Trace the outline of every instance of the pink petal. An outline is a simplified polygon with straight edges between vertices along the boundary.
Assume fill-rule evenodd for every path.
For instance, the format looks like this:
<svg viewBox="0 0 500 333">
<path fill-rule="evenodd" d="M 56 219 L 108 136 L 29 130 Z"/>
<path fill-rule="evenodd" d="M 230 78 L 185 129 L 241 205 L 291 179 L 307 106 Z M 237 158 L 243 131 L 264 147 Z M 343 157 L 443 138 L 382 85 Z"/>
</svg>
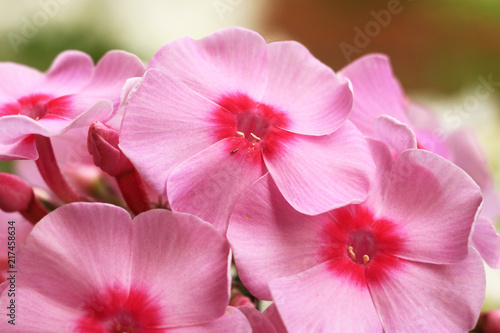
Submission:
<svg viewBox="0 0 500 333">
<path fill-rule="evenodd" d="M 269 320 L 272 324 L 276 330 L 277 333 L 286 333 L 288 332 L 282 320 L 276 307 L 275 303 L 272 303 L 264 312 L 264 314 Z"/>
<path fill-rule="evenodd" d="M 231 217 L 227 234 L 228 239 L 231 244 L 239 276 L 242 281 L 251 293 L 261 299 L 271 300 L 271 295 L 268 287 L 269 281 L 279 277 L 293 275 L 308 269 L 320 261 L 317 255 L 318 240 L 322 225 L 322 217 L 303 215 L 292 208 L 283 197 L 274 183 L 271 177 L 267 174 L 260 179 L 245 192 L 237 204 Z"/>
<path fill-rule="evenodd" d="M 238 199 L 249 186 L 266 172 L 259 147 L 251 144 L 244 138 L 227 138 L 209 147 L 180 164 L 170 175 L 167 182 L 167 192 L 172 210 L 191 213 L 215 225 L 221 233 L 225 234 L 229 217 Z"/>
<path fill-rule="evenodd" d="M 473 244 L 478 251 L 481 255 L 484 260 L 490 267 L 495 268 L 500 268 L 500 237 L 491 221 L 483 217 L 478 217 L 474 227 L 472 238 Z"/>
<path fill-rule="evenodd" d="M 81 309 L 64 306 L 43 294 L 37 292 L 29 288 L 20 288 L 16 284 L 15 311 L 15 326 L 8 323 L 11 318 L 4 315 L 5 319 L 0 321 L 0 332 L 18 332 L 22 333 L 31 332 L 75 332 L 74 323 L 81 314 Z M 0 294 L 0 306 L 5 310 L 10 304 L 10 299 L 15 299 L 8 296 L 8 284 L 4 283 L 0 288 L 4 287 L 5 290 Z M 15 277 L 19 277 L 19 272 Z"/>
<path fill-rule="evenodd" d="M 104 121 L 112 115 L 113 110 L 111 102 L 106 100 L 102 100 L 75 118 L 71 120 L 56 118 L 44 118 L 36 120 L 26 116 L 8 116 L 0 117 L 0 128 L 4 128 L 9 130 L 2 131 L 0 146 L 0 156 L 5 155 L 7 159 L 21 158 L 24 159 L 35 159 L 39 156 L 34 147 L 34 141 L 30 135 L 37 134 L 48 137 L 56 136 L 61 134 L 72 128 L 88 126 L 95 121 Z"/>
<path fill-rule="evenodd" d="M 35 141 L 35 137 L 33 135 L 29 135 L 11 144 L 4 144 L 0 143 L 0 160 L 8 161 L 11 160 L 25 159 L 36 160 L 38 157 L 38 153 L 36 149 Z M 0 121 L 0 127 L 1 125 L 1 119 Z"/>
<path fill-rule="evenodd" d="M 76 308 L 80 308 L 88 301 L 88 297 L 96 291 L 107 287 L 115 281 L 126 286 L 130 285 L 130 262 L 131 252 L 130 245 L 132 238 L 132 222 L 129 214 L 122 208 L 105 204 L 76 203 L 62 206 L 41 220 L 32 231 L 19 255 L 23 261 L 22 270 L 18 276 L 18 286 L 29 288 L 65 306 Z"/>
<path fill-rule="evenodd" d="M 96 65 L 95 72 L 91 80 L 81 93 L 74 97 L 76 107 L 82 112 L 89 108 L 98 101 L 102 99 L 108 99 L 112 101 L 116 111 L 120 100 L 122 90 L 128 78 L 137 77 L 141 77 L 145 71 L 145 67 L 141 60 L 134 55 L 123 51 L 114 50 L 105 54 Z"/>
<path fill-rule="evenodd" d="M 482 187 L 488 185 L 492 182 L 492 176 L 488 166 L 488 160 L 475 135 L 471 130 L 464 129 L 460 129 L 447 136 L 447 143 L 453 154 L 453 162 L 460 167 L 471 176 L 478 185 Z"/>
<path fill-rule="evenodd" d="M 358 203 L 364 200 L 370 187 L 370 178 L 374 168 L 371 156 L 365 139 L 350 122 L 346 121 L 343 126 L 330 135 L 318 137 L 295 135 L 291 135 L 288 140 L 277 141 L 272 150 L 263 150 L 266 166 L 281 192 L 287 200 L 294 208 L 303 213 L 314 215 L 351 203 Z"/>
<path fill-rule="evenodd" d="M 324 263 L 297 275 L 277 279 L 270 282 L 270 287 L 277 308 L 285 325 L 290 332 L 351 332 L 354 327 L 356 332 L 383 332 L 381 324 L 367 287 L 353 284 L 347 277 L 336 275 L 327 267 L 329 263 Z"/>
<path fill-rule="evenodd" d="M 460 129 L 447 136 L 446 142 L 453 156 L 451 160 L 469 174 L 472 178 L 481 188 L 483 192 L 484 201 L 482 210 L 482 214 L 486 217 L 492 220 L 496 220 L 500 215 L 500 197 L 496 192 L 493 177 L 489 167 L 488 159 L 477 139 L 476 135 L 473 131 L 465 129 Z"/>
<path fill-rule="evenodd" d="M 3 77 L 0 81 L 0 104 L 12 102 L 30 92 L 44 81 L 44 75 L 39 71 L 24 65 L 7 62 L 2 62 L 0 65 L 0 77 Z"/>
<path fill-rule="evenodd" d="M 220 333 L 243 333 L 262 332 L 260 331 L 253 331 L 251 326 L 246 316 L 237 308 L 228 306 L 223 315 L 215 320 L 209 323 L 201 325 L 182 327 L 174 328 L 170 328 L 165 332 L 172 333 L 211 333 L 215 332 Z M 153 333 L 157 331 L 150 331 Z"/>
<path fill-rule="evenodd" d="M 120 102 L 119 106 L 116 112 L 110 120 L 105 124 L 111 127 L 118 130 L 121 128 L 121 124 L 124 116 L 126 102 L 128 97 L 131 93 L 133 91 L 137 88 L 139 83 L 142 82 L 143 77 L 134 77 L 127 80 L 124 85 L 121 93 Z"/>
<path fill-rule="evenodd" d="M 369 284 L 371 295 L 381 319 L 385 332 L 467 332 L 475 326 L 484 297 L 485 283 L 485 274 L 479 255 L 472 248 L 466 259 L 458 263 L 449 265 L 439 265 L 411 262 L 407 262 L 401 270 L 391 272 L 392 276 L 382 284 L 373 285 Z"/>
<path fill-rule="evenodd" d="M 57 57 L 56 57 L 46 75 L 46 77 L 43 83 L 36 91 L 42 93 L 49 93 L 55 96 L 62 96 L 80 91 L 90 80 L 94 71 L 94 64 L 92 58 L 84 52 L 72 50 L 61 52 Z"/>
<path fill-rule="evenodd" d="M 374 127 L 377 134 L 377 139 L 384 142 L 398 154 L 407 149 L 412 149 L 417 148 L 417 140 L 413 131 L 408 125 L 402 123 L 391 116 L 383 115 L 378 117 L 374 121 Z"/>
<path fill-rule="evenodd" d="M 415 128 L 419 129 L 423 129 L 431 131 L 436 131 L 442 128 L 441 127 L 439 120 L 433 112 L 433 111 L 421 104 L 417 103 L 413 101 L 408 101 L 406 106 L 405 113 L 408 118 L 410 122 Z"/>
<path fill-rule="evenodd" d="M 468 250 L 468 240 L 472 225 L 482 199 L 479 187 L 459 168 L 450 162 L 439 156 L 424 150 L 406 150 L 396 159 L 383 204 L 379 211 L 379 216 L 386 218 L 396 224 L 404 236 L 405 240 L 404 246 L 405 250 L 400 253 L 390 253 L 402 258 L 432 263 L 453 263 L 464 259 Z"/>
<path fill-rule="evenodd" d="M 224 314 L 225 309 L 229 301 L 229 289 L 228 270 L 229 244 L 211 225 L 192 215 L 172 212 L 165 210 L 151 210 L 137 216 L 134 220 L 134 233 L 132 241 L 132 265 L 131 274 L 133 278 L 133 283 L 147 287 L 151 295 L 155 295 L 155 301 L 161 303 L 160 313 L 167 327 L 201 324 L 211 321 Z"/>
<path fill-rule="evenodd" d="M 300 134 L 317 135 L 329 134 L 339 128 L 349 115 L 353 101 L 352 91 L 347 80 L 337 77 L 331 69 L 312 56 L 305 47 L 298 43 L 290 41 L 288 42 L 276 42 L 269 44 L 269 76 L 264 94 L 261 101 L 280 109 L 288 115 L 291 121 L 284 129 Z"/>
<path fill-rule="evenodd" d="M 215 102 L 222 95 L 230 93 L 243 93 L 259 101 L 266 86 L 267 74 L 267 47 L 264 38 L 255 32 L 241 28 L 227 28 L 214 33 L 198 41 L 185 37 L 166 44 L 158 51 L 150 62 L 147 68 L 159 68 L 167 72 L 170 77 L 180 80 L 196 92 Z"/>
<path fill-rule="evenodd" d="M 178 164 L 218 141 L 216 136 L 217 124 L 211 121 L 209 114 L 217 105 L 196 93 L 180 82 L 171 78 L 161 71 L 152 69 L 146 73 L 144 79 L 135 92 L 131 93 L 127 103 L 125 116 L 123 120 L 120 138 L 120 147 L 125 154 L 132 162 L 145 180 L 160 193 L 166 194 L 165 188 L 167 177 Z"/>
<path fill-rule="evenodd" d="M 380 207 L 384 199 L 385 195 L 391 176 L 391 169 L 392 169 L 394 160 L 391 152 L 386 144 L 379 141 L 367 139 L 377 171 L 374 176 L 372 182 L 372 186 L 370 190 L 370 194 L 364 202 L 367 207 Z"/>
<path fill-rule="evenodd" d="M 252 332 L 267 333 L 276 333 L 276 330 L 273 325 L 269 320 L 263 313 L 254 308 L 246 306 L 241 306 L 236 308 L 245 315 L 248 321 L 252 327 Z"/>
<path fill-rule="evenodd" d="M 405 99 L 404 94 L 398 82 L 394 76 L 392 70 L 388 57 L 381 54 L 371 54 L 360 58 L 343 68 L 340 73 L 344 75 L 352 82 L 354 97 L 354 104 L 352 112 L 349 118 L 361 131 L 363 134 L 373 137 L 373 122 L 377 116 L 386 114 L 395 118 L 404 123 L 408 123 L 407 119 L 404 113 L 405 105 Z"/>
</svg>

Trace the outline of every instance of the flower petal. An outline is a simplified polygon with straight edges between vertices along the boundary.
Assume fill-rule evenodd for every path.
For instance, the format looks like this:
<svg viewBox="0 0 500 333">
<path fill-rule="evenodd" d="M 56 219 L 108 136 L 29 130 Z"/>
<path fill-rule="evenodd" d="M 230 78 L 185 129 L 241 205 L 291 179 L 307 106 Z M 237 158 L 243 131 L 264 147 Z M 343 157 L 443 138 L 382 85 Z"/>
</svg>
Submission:
<svg viewBox="0 0 500 333">
<path fill-rule="evenodd" d="M 26 240 L 23 248 L 18 254 L 19 260 L 23 263 L 19 267 L 19 273 L 17 277 L 18 286 L 31 289 L 62 305 L 75 308 L 82 308 L 88 299 L 94 292 L 105 288 L 115 281 L 128 287 L 130 279 L 130 262 L 131 254 L 130 245 L 132 237 L 132 222 L 130 216 L 124 209 L 107 204 L 87 203 L 75 203 L 65 205 L 52 212 L 38 223 Z"/>
<path fill-rule="evenodd" d="M 276 333 L 276 330 L 273 325 L 269 320 L 263 313 L 254 308 L 247 306 L 241 306 L 236 308 L 245 315 L 248 321 L 252 327 L 252 332 L 267 333 Z"/>
<path fill-rule="evenodd" d="M 482 215 L 492 220 L 496 220 L 500 215 L 500 196 L 496 191 L 492 174 L 489 168 L 488 158 L 481 147 L 474 132 L 467 129 L 459 129 L 446 137 L 446 142 L 453 156 L 452 161 L 470 175 L 475 182 L 481 187 L 483 194 L 484 201 L 482 211 Z"/>
<path fill-rule="evenodd" d="M 386 114 L 395 118 L 404 123 L 408 123 L 407 119 L 404 113 L 405 103 L 404 93 L 401 88 L 398 81 L 394 77 L 388 57 L 381 54 L 369 54 L 354 61 L 341 70 L 340 73 L 346 76 L 351 82 L 353 86 L 354 100 L 353 110 L 349 118 L 361 131 L 365 135 L 375 138 L 373 130 L 373 122 L 377 116 Z"/>
<path fill-rule="evenodd" d="M 0 143 L 0 160 L 8 161 L 13 160 L 27 159 L 34 160 L 38 159 L 38 153 L 36 149 L 35 141 L 35 137 L 33 135 L 29 135 L 15 142 L 10 144 L 6 144 Z"/>
<path fill-rule="evenodd" d="M 273 303 L 269 306 L 268 306 L 264 312 L 264 314 L 269 320 L 272 324 L 276 330 L 277 333 L 286 333 L 288 332 L 274 303 Z"/>
<path fill-rule="evenodd" d="M 302 45 L 294 41 L 270 43 L 268 47 L 269 53 L 269 76 L 264 95 L 260 101 L 273 106 L 286 113 L 291 122 L 282 128 L 298 134 L 319 135 L 329 134 L 338 129 L 347 118 L 352 108 L 353 98 L 351 89 L 348 81 L 337 77 L 331 69 L 312 56 L 310 52 Z"/>
<path fill-rule="evenodd" d="M 229 244 L 211 225 L 192 215 L 172 212 L 165 210 L 150 210 L 135 217 L 133 226 L 134 230 L 132 242 L 132 267 L 131 272 L 133 284 L 144 285 L 161 305 L 161 316 L 164 320 L 166 327 L 202 324 L 213 320 L 223 315 L 229 300 L 228 260 L 229 254 Z"/>
<path fill-rule="evenodd" d="M 209 147 L 180 164 L 170 175 L 167 182 L 167 191 L 170 204 L 173 210 L 191 213 L 215 225 L 221 233 L 225 235 L 229 217 L 238 199 L 249 186 L 266 172 L 259 147 L 250 143 L 245 138 L 227 138 Z"/>
<path fill-rule="evenodd" d="M 166 44 L 158 51 L 150 62 L 147 68 L 158 68 L 163 70 L 175 79 L 180 80 L 201 95 L 213 101 L 218 100 L 221 96 L 230 93 L 242 93 L 260 101 L 267 77 L 267 48 L 265 40 L 261 35 L 249 30 L 237 27 L 224 29 L 214 33 L 198 41 L 185 37 Z"/>
<path fill-rule="evenodd" d="M 472 248 L 466 259 L 456 264 L 446 265 L 439 265 L 411 262 L 399 267 L 403 269 L 392 271 L 390 279 L 385 280 L 383 284 L 369 284 L 370 292 L 381 319 L 385 332 L 468 332 L 475 326 L 484 297 L 485 281 L 485 275 L 483 265 L 477 252 Z"/>
<path fill-rule="evenodd" d="M 54 332 L 68 333 L 73 332 L 75 328 L 74 323 L 78 319 L 82 312 L 80 309 L 65 306 L 47 297 L 43 294 L 28 288 L 20 288 L 16 285 L 16 298 L 8 297 L 8 289 L 9 284 L 5 283 L 0 286 L 4 289 L 0 296 L 0 304 L 5 310 L 10 304 L 10 300 L 15 298 L 15 314 L 14 326 L 7 321 L 12 319 L 6 316 L 4 320 L 0 321 L 0 332 L 18 332 L 22 333 L 31 332 L 49 333 Z"/>
<path fill-rule="evenodd" d="M 407 125 L 390 116 L 383 115 L 376 118 L 373 125 L 377 134 L 378 140 L 382 141 L 395 151 L 397 155 L 407 149 L 413 149 L 417 148 L 417 140 L 415 134 L 411 128 Z"/>
<path fill-rule="evenodd" d="M 381 324 L 367 287 L 354 284 L 345 276 L 336 275 L 327 267 L 329 263 L 324 263 L 297 275 L 277 279 L 270 282 L 270 287 L 277 308 L 285 325 L 290 332 L 351 332 L 354 327 L 356 332 L 383 332 Z"/>
<path fill-rule="evenodd" d="M 404 251 L 396 253 L 388 253 L 407 259 L 432 263 L 453 263 L 464 259 L 468 251 L 468 239 L 474 219 L 482 200 L 480 189 L 464 171 L 445 159 L 429 151 L 419 150 L 408 150 L 400 154 L 394 165 L 384 201 L 378 212 L 380 217 L 387 218 L 398 226 L 405 239 Z"/>
<path fill-rule="evenodd" d="M 34 69 L 27 66 L 15 63 L 5 62 L 0 63 L 0 77 L 3 77 L 0 81 L 0 104 L 9 103 L 14 101 L 28 93 L 35 87 L 36 87 L 42 83 L 44 79 L 44 74 Z"/>
<path fill-rule="evenodd" d="M 224 314 L 217 319 L 209 323 L 201 325 L 173 328 L 169 328 L 165 333 L 210 333 L 214 332 L 221 333 L 250 333 L 254 332 L 246 316 L 237 308 L 228 306 Z M 157 331 L 150 331 L 153 333 Z"/>
<path fill-rule="evenodd" d="M 142 82 L 135 91 L 131 93 L 127 103 L 120 136 L 120 147 L 125 154 L 132 162 L 145 180 L 157 191 L 164 194 L 167 177 L 176 166 L 187 159 L 218 141 L 214 133 L 217 127 L 216 123 L 211 121 L 209 114 L 217 105 L 196 93 L 177 80 L 171 78 L 162 71 L 153 69 L 147 72 Z"/>
<path fill-rule="evenodd" d="M 257 181 L 246 191 L 238 202 L 231 216 L 227 236 L 231 244 L 239 276 L 241 280 L 252 294 L 261 299 L 271 300 L 271 296 L 268 286 L 268 282 L 278 277 L 293 275 L 306 270 L 318 263 L 317 250 L 320 230 L 322 226 L 321 217 L 304 215 L 293 209 L 282 196 L 271 177 L 267 174 Z"/>
<path fill-rule="evenodd" d="M 78 113 L 85 111 L 101 99 L 108 99 L 112 101 L 114 110 L 117 110 L 120 99 L 122 90 L 128 78 L 141 77 L 145 71 L 145 67 L 141 60 L 134 55 L 123 51 L 114 50 L 107 53 L 103 56 L 97 64 L 91 80 L 84 88 L 82 92 L 72 97 L 76 101 L 72 104 L 79 110 Z"/>
<path fill-rule="evenodd" d="M 273 150 L 264 150 L 264 160 L 269 171 L 281 192 L 287 200 L 294 208 L 303 213 L 314 215 L 351 203 L 358 203 L 364 200 L 370 187 L 370 179 L 374 169 L 372 158 L 365 139 L 351 123 L 346 121 L 342 127 L 330 135 L 318 137 L 295 135 L 291 135 L 288 139 L 274 143 Z"/>
<path fill-rule="evenodd" d="M 56 57 L 46 74 L 45 81 L 35 91 L 41 93 L 49 93 L 55 96 L 62 96 L 80 91 L 90 80 L 94 72 L 94 64 L 92 58 L 87 54 L 83 52 L 74 50 L 69 50 L 61 53 Z"/>
<path fill-rule="evenodd" d="M 472 237 L 473 245 L 478 251 L 481 255 L 484 260 L 490 267 L 495 268 L 500 268 L 500 237 L 491 221 L 485 218 L 480 216 L 475 223 Z"/>
</svg>

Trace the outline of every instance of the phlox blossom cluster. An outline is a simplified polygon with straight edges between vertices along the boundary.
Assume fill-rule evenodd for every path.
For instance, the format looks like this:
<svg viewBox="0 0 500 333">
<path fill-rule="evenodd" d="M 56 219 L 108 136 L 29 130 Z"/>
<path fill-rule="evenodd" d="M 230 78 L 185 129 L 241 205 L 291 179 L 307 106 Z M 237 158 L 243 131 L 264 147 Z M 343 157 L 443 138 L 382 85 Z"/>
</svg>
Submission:
<svg viewBox="0 0 500 333">
<path fill-rule="evenodd" d="M 95 65 L 89 56 L 77 50 L 59 54 L 45 73 L 17 63 L 0 63 L 0 159 L 13 161 L 14 174 L 0 173 L 1 245 L 0 332 L 391 332 L 467 332 L 477 325 L 485 292 L 484 264 L 500 269 L 500 237 L 493 224 L 500 216 L 500 202 L 486 159 L 470 129 L 445 134 L 433 112 L 409 99 L 393 74 L 388 56 L 370 53 L 336 72 L 316 59 L 303 45 L 292 41 L 267 42 L 259 33 L 240 28 L 226 28 L 199 40 L 186 37 L 164 44 L 147 64 L 125 51 L 110 51 Z M 495 327 L 494 312 L 481 317 L 485 327 Z"/>
</svg>

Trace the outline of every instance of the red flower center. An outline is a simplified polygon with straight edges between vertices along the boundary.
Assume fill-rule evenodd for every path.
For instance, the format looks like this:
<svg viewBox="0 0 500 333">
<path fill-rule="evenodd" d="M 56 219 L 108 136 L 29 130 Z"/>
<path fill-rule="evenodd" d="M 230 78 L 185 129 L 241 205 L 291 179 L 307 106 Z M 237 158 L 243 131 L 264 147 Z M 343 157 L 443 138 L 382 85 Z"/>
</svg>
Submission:
<svg viewBox="0 0 500 333">
<path fill-rule="evenodd" d="M 356 284 L 365 285 L 367 281 L 374 283 L 380 283 L 389 276 L 390 271 L 401 264 L 400 260 L 394 256 L 404 248 L 404 237 L 398 229 L 396 224 L 386 219 L 375 218 L 369 210 L 361 205 L 350 205 L 330 212 L 330 220 L 324 227 L 322 235 L 323 239 L 320 252 L 323 259 L 329 263 L 329 268 L 335 273 L 347 276 Z"/>
<path fill-rule="evenodd" d="M 70 118 L 77 115 L 71 115 L 71 95 L 68 95 L 56 98 L 53 96 L 46 94 L 33 94 L 31 95 L 19 98 L 16 102 L 0 105 L 0 116 L 23 115 L 31 118 L 37 120 L 44 118 Z"/>
<path fill-rule="evenodd" d="M 266 154 L 268 158 L 272 158 L 280 149 L 282 143 L 292 138 L 294 134 L 282 129 L 288 124 L 289 120 L 285 113 L 281 112 L 274 107 L 255 101 L 244 94 L 238 93 L 224 96 L 217 102 L 218 107 L 214 109 L 212 116 L 212 120 L 216 126 L 214 134 L 217 141 L 229 138 L 231 138 L 230 142 L 227 147 L 228 151 L 232 154 L 237 153 L 244 153 L 256 163 L 262 163 L 262 153 Z"/>
<path fill-rule="evenodd" d="M 133 287 L 128 292 L 123 288 L 108 288 L 104 292 L 91 296 L 89 300 L 84 307 L 85 315 L 79 319 L 76 325 L 76 332 L 84 333 L 88 333 L 103 332 L 101 333 L 113 332 L 138 333 L 147 328 L 154 328 L 161 324 L 160 305 L 146 292 L 142 289 Z"/>
<path fill-rule="evenodd" d="M 48 102 L 54 97 L 44 94 L 34 94 L 18 99 L 17 102 L 6 104 L 0 107 L 0 116 L 13 115 L 23 115 L 27 116 L 36 120 L 43 118 L 48 112 Z"/>
<path fill-rule="evenodd" d="M 378 251 L 377 245 L 377 241 L 372 231 L 368 228 L 366 229 L 356 230 L 351 232 L 348 234 L 347 249 L 348 255 L 351 260 L 355 263 L 361 265 L 365 265 L 375 258 Z"/>
</svg>

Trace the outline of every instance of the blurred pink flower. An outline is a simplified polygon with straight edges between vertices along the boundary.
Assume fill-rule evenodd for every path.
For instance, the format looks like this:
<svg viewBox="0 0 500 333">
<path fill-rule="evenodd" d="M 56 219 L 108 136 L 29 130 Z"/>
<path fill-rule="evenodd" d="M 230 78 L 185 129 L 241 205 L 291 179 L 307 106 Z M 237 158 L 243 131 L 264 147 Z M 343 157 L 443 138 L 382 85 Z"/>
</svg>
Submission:
<svg viewBox="0 0 500 333">
<path fill-rule="evenodd" d="M 477 252 L 468 246 L 469 235 L 481 201 L 480 189 L 462 170 L 448 161 L 430 152 L 415 149 L 402 152 L 393 164 L 392 155 L 383 143 L 372 141 L 372 145 L 378 169 L 374 187 L 365 202 L 340 208 L 315 216 L 304 215 L 294 210 L 280 194 L 270 176 L 263 177 L 246 192 L 237 204 L 231 218 L 227 234 L 232 247 L 240 279 L 255 297 L 274 301 L 285 326 L 292 332 L 350 332 L 354 326 L 360 332 L 460 332 L 474 328 L 484 296 L 485 280 L 483 265 Z M 279 322 L 278 317 L 274 316 L 272 322 Z"/>
<path fill-rule="evenodd" d="M 0 86 L 0 159 L 6 160 L 21 159 L 38 159 L 38 154 L 35 144 L 35 135 L 50 137 L 59 135 L 72 128 L 87 126 L 92 122 L 98 120 L 104 121 L 112 116 L 118 105 L 122 88 L 128 78 L 143 75 L 145 68 L 141 61 L 134 55 L 121 51 L 111 51 L 104 55 L 94 69 L 93 60 L 87 54 L 77 51 L 66 51 L 58 55 L 47 72 L 43 73 L 23 65 L 12 63 L 0 63 L 0 75 L 2 79 Z"/>
<path fill-rule="evenodd" d="M 500 198 L 494 184 L 488 161 L 473 132 L 464 128 L 460 128 L 450 133 L 445 133 L 436 117 L 426 108 L 409 100 L 405 95 L 393 73 L 389 60 L 386 56 L 379 54 L 373 54 L 362 57 L 339 71 L 352 82 L 354 93 L 354 101 L 353 110 L 349 119 L 368 137 L 384 142 L 390 147 L 395 156 L 407 149 L 416 148 L 429 150 L 446 158 L 460 167 L 481 187 L 483 198 L 482 210 L 475 226 L 472 242 L 487 264 L 495 268 L 500 268 L 500 237 L 492 223 L 500 217 Z"/>
<path fill-rule="evenodd" d="M 209 332 L 223 328 L 230 332 L 239 327 L 248 328 L 243 332 L 251 332 L 250 325 L 244 315 L 239 311 L 226 310 L 229 299 L 229 244 L 218 233 L 213 226 L 192 215 L 161 210 L 152 210 L 138 216 L 132 220 L 125 210 L 108 204 L 86 203 L 75 203 L 60 207 L 39 222 L 17 255 L 16 296 L 16 326 L 9 325 L 5 319 L 0 322 L 1 332 L 28 332 L 32 331 L 59 332 L 105 332 L 109 331 L 144 332 Z M 3 308 L 9 304 L 7 283 L 4 286 L 0 299 Z"/>
<path fill-rule="evenodd" d="M 239 28 L 228 28 L 197 41 L 185 37 L 164 45 L 151 61 L 142 82 L 133 88 L 125 105 L 126 110 L 120 136 L 120 146 L 147 182 L 160 192 L 168 195 L 173 210 L 193 213 L 216 225 L 221 231 L 225 231 L 228 217 L 238 197 L 257 179 L 268 172 L 291 205 L 305 213 L 320 213 L 339 206 L 364 200 L 370 185 L 370 177 L 373 167 L 365 140 L 356 128 L 347 121 L 352 104 L 352 94 L 348 82 L 312 56 L 305 47 L 295 42 L 276 42 L 268 44 L 258 33 Z"/>
</svg>

